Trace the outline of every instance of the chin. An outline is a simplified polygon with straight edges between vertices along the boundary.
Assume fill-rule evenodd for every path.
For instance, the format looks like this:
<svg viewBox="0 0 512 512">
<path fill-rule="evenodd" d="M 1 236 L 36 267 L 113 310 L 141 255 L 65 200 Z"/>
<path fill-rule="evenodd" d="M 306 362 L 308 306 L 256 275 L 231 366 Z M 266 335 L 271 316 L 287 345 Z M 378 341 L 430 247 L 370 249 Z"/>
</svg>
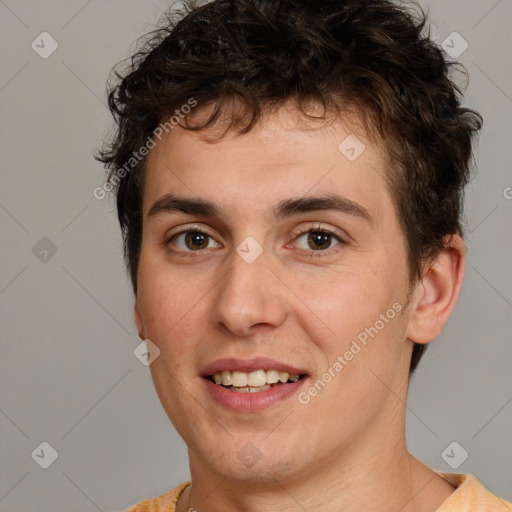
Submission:
<svg viewBox="0 0 512 512">
<path fill-rule="evenodd" d="M 289 439 L 287 443 L 277 435 L 275 439 L 270 439 L 275 434 L 257 436 L 240 433 L 240 435 L 233 434 L 228 445 L 211 447 L 210 456 L 203 459 L 209 467 L 223 478 L 252 486 L 259 484 L 267 486 L 272 485 L 300 474 L 304 469 L 297 457 L 305 457 L 304 450 L 297 450 L 298 444 Z"/>
<path fill-rule="evenodd" d="M 273 453 L 273 460 L 268 460 L 268 457 L 262 456 L 253 466 L 241 464 L 236 454 L 225 459 L 223 464 L 210 462 L 211 469 L 217 473 L 222 479 L 226 479 L 231 482 L 235 482 L 240 486 L 254 487 L 259 485 L 266 487 L 277 484 L 294 477 L 300 473 L 300 469 L 283 458 L 279 454 Z"/>
</svg>

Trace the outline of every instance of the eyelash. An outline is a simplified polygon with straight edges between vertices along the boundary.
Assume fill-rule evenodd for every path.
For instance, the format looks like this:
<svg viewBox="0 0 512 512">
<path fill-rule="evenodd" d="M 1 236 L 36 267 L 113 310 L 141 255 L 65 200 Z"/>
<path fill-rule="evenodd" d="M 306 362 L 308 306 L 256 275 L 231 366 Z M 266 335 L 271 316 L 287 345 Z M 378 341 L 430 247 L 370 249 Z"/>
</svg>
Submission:
<svg viewBox="0 0 512 512">
<path fill-rule="evenodd" d="M 295 241 L 305 234 L 313 232 L 314 233 L 320 233 L 325 234 L 331 236 L 337 240 L 341 246 L 347 242 L 338 235 L 330 230 L 317 225 L 318 226 L 311 226 L 303 228 L 299 231 L 295 237 L 294 241 Z M 307 257 L 312 258 L 330 256 L 337 246 L 324 250 L 320 250 L 316 251 L 310 250 L 300 250 L 305 252 Z"/>
<path fill-rule="evenodd" d="M 181 235 L 191 232 L 197 232 L 213 239 L 215 238 L 203 230 L 202 226 L 190 225 L 185 229 L 172 235 L 172 236 L 165 240 L 164 244 L 171 253 L 183 257 L 201 257 L 206 249 L 195 251 L 187 251 L 170 249 L 169 246 L 173 239 Z M 318 225 L 302 228 L 296 235 L 293 241 L 295 241 L 305 234 L 313 232 L 316 233 L 320 233 L 332 236 L 342 245 L 346 244 L 347 242 L 334 232 Z M 305 256 L 309 258 L 322 257 L 330 255 L 337 246 L 324 250 L 317 250 L 319 251 L 301 249 L 301 252 L 306 253 Z"/>
</svg>

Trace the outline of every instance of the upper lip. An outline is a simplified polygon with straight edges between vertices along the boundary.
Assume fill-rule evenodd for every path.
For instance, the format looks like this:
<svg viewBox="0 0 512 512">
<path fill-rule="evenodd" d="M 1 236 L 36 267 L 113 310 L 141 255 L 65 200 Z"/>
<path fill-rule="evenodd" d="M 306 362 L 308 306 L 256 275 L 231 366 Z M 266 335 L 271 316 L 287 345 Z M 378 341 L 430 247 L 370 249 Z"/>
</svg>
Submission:
<svg viewBox="0 0 512 512">
<path fill-rule="evenodd" d="M 262 357 L 255 357 L 257 358 L 248 359 L 226 358 L 218 359 L 208 364 L 202 369 L 201 374 L 205 378 L 218 372 L 227 371 L 231 371 L 250 372 L 262 369 L 265 370 L 276 370 L 284 372 L 287 372 L 292 375 L 300 375 L 307 374 L 306 370 L 298 368 L 282 362 L 273 359 Z"/>
</svg>

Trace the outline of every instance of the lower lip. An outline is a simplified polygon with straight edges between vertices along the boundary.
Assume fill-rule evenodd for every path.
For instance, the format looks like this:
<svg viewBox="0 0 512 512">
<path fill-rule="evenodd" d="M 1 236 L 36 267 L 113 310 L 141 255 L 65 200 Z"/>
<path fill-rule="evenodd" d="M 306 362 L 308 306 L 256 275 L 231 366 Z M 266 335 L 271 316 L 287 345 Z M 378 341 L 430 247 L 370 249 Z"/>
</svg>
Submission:
<svg viewBox="0 0 512 512">
<path fill-rule="evenodd" d="M 266 390 L 253 393 L 234 392 L 214 383 L 207 378 L 204 379 L 208 391 L 216 403 L 227 409 L 240 412 L 256 412 L 270 407 L 274 404 L 279 403 L 295 394 L 308 378 L 304 377 L 293 383 L 289 383 L 273 387 Z"/>
</svg>

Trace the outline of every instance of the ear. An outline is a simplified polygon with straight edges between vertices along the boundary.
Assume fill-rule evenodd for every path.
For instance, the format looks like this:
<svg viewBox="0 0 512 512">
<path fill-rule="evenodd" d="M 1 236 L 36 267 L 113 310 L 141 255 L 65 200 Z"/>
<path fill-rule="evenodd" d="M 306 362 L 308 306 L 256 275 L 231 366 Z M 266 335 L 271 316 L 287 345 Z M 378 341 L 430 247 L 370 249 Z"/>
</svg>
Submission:
<svg viewBox="0 0 512 512">
<path fill-rule="evenodd" d="M 146 339 L 144 331 L 144 327 L 141 313 L 140 313 L 138 305 L 137 300 L 135 300 L 134 307 L 134 319 L 135 323 L 140 339 L 144 340 Z"/>
<path fill-rule="evenodd" d="M 445 239 L 444 247 L 426 272 L 414 291 L 411 303 L 411 311 L 407 333 L 407 338 L 416 343 L 423 344 L 433 341 L 441 332 L 456 304 L 463 281 L 465 264 L 465 245 L 460 235 L 452 235 Z"/>
</svg>

